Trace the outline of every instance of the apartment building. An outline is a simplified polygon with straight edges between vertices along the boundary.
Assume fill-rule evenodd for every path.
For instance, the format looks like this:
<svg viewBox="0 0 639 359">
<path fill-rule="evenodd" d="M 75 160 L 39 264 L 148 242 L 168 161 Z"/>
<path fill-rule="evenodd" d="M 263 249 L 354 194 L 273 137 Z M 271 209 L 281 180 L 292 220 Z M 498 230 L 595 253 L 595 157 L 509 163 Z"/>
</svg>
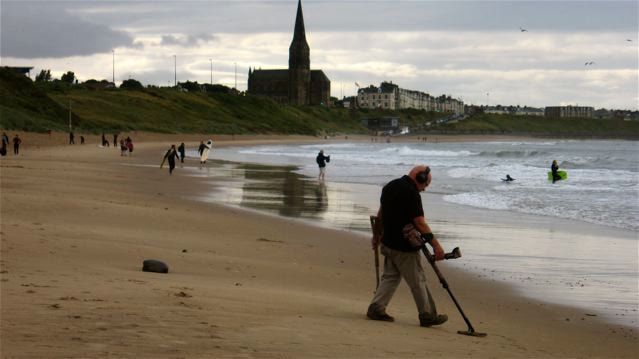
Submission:
<svg viewBox="0 0 639 359">
<path fill-rule="evenodd" d="M 594 107 L 576 106 L 552 106 L 550 107 L 545 107 L 544 113 L 546 117 L 551 117 L 566 118 L 571 117 L 588 118 L 592 118 L 594 115 Z"/>
<path fill-rule="evenodd" d="M 390 82 L 382 82 L 379 87 L 371 85 L 365 88 L 359 88 L 357 96 L 357 105 L 361 108 L 378 109 L 387 109 L 391 110 L 412 108 L 421 110 L 443 112 L 464 113 L 464 106 L 463 102 L 446 95 L 435 97 L 423 92 L 401 88 L 397 85 Z"/>
</svg>

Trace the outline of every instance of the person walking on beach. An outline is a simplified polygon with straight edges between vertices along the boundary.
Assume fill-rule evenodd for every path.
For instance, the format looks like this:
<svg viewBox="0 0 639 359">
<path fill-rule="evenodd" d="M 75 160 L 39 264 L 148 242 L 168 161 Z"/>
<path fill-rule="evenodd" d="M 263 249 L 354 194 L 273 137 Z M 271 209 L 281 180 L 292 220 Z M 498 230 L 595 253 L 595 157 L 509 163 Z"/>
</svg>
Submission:
<svg viewBox="0 0 639 359">
<path fill-rule="evenodd" d="M 205 146 L 204 141 L 201 141 L 201 142 L 198 148 L 198 152 L 200 157 L 202 156 L 203 152 L 206 147 L 206 144 Z"/>
<path fill-rule="evenodd" d="M 175 167 L 176 159 L 178 158 L 178 154 L 175 145 L 171 145 L 171 147 L 167 152 L 164 157 L 165 160 L 168 160 L 169 166 L 169 171 L 170 175 L 171 175 Z"/>
<path fill-rule="evenodd" d="M 184 163 L 185 153 L 185 144 L 182 142 L 178 148 L 177 151 L 179 152 L 180 158 L 181 163 Z"/>
<path fill-rule="evenodd" d="M 319 167 L 319 175 L 318 177 L 319 181 L 324 181 L 325 176 L 326 164 L 326 163 L 330 162 L 330 156 L 326 156 L 324 155 L 324 151 L 322 148 L 318 154 L 316 158 L 316 161 Z"/>
<path fill-rule="evenodd" d="M 561 180 L 561 178 L 558 173 L 559 167 L 556 160 L 553 160 L 551 167 L 553 181 L 553 185 L 556 181 Z"/>
<path fill-rule="evenodd" d="M 9 144 L 9 138 L 6 133 L 7 132 L 3 132 L 2 137 L 2 143 L 0 149 L 0 155 L 5 156 L 7 153 L 7 147 Z"/>
<path fill-rule="evenodd" d="M 74 134 L 71 130 L 69 133 L 69 144 L 75 144 L 74 138 Z"/>
<path fill-rule="evenodd" d="M 115 132 L 113 134 L 113 144 L 114 148 L 116 147 L 118 143 L 117 140 L 119 133 Z"/>
<path fill-rule="evenodd" d="M 128 155 L 130 156 L 132 155 L 133 147 L 134 149 L 132 140 L 128 137 L 127 136 L 126 142 L 126 146 L 128 150 Z"/>
<path fill-rule="evenodd" d="M 85 139 L 84 136 L 81 135 L 80 138 L 81 144 L 84 144 L 85 143 Z"/>
<path fill-rule="evenodd" d="M 386 309 L 402 278 L 406 281 L 412 293 L 418 312 L 420 326 L 425 327 L 443 324 L 449 318 L 445 315 L 438 315 L 436 309 L 434 301 L 426 284 L 426 279 L 419 250 L 424 243 L 414 244 L 404 236 L 405 227 L 417 230 L 422 236 L 433 248 L 435 260 L 444 260 L 444 251 L 432 232 L 425 220 L 420 193 L 432 182 L 432 175 L 428 166 L 421 165 L 413 168 L 410 173 L 390 182 L 383 187 L 380 200 L 381 204 L 377 214 L 376 229 L 371 241 L 374 250 L 381 245 L 381 253 L 385 256 L 383 272 L 379 285 L 367 310 L 367 317 L 373 320 L 393 322 L 394 318 L 386 313 Z"/>
<path fill-rule="evenodd" d="M 20 139 L 18 134 L 17 133 L 13 139 L 14 156 L 19 154 L 19 147 L 22 142 L 22 140 Z"/>
</svg>

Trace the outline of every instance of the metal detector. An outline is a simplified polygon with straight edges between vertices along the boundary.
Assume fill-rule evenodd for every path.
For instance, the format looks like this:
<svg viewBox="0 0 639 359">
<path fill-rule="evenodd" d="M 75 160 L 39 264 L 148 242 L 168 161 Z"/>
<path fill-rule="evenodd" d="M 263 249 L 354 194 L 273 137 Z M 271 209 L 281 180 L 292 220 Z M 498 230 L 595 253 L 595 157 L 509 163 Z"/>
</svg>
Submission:
<svg viewBox="0 0 639 359">
<path fill-rule="evenodd" d="M 485 333 L 476 332 L 451 291 L 447 282 L 440 271 L 435 262 L 435 258 L 429 251 L 425 243 L 421 248 L 421 249 L 429 263 L 430 263 L 438 278 L 443 287 L 445 288 L 452 299 L 463 318 L 468 327 L 467 331 L 458 331 L 457 333 L 459 334 L 478 337 L 484 337 L 488 335 Z M 450 253 L 445 254 L 445 259 L 453 259 L 461 257 L 461 253 L 458 246 Z"/>
</svg>

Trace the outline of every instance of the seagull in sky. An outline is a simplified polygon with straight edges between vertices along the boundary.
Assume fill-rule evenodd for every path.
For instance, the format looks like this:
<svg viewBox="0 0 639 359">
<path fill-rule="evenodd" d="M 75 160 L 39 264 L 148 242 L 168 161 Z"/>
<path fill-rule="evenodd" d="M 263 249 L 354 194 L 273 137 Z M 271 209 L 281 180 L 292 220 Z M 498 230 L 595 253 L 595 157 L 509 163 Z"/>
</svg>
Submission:
<svg viewBox="0 0 639 359">
<path fill-rule="evenodd" d="M 519 27 L 521 33 L 522 32 L 527 32 L 528 30 L 521 27 Z"/>
<path fill-rule="evenodd" d="M 585 63 L 584 65 L 586 66 L 593 65 L 596 63 L 593 61 L 589 61 L 591 62 L 585 62 Z"/>
<path fill-rule="evenodd" d="M 626 39 L 627 42 L 632 42 L 632 40 L 630 39 Z"/>
</svg>

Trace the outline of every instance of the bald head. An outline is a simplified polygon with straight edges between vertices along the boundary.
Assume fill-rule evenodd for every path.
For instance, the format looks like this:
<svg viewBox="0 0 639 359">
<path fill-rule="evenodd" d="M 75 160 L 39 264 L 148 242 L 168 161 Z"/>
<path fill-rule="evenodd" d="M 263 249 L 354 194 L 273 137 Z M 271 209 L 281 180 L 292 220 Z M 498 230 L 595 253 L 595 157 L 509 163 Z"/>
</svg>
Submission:
<svg viewBox="0 0 639 359">
<path fill-rule="evenodd" d="M 418 165 L 411 170 L 408 175 L 415 183 L 420 191 L 423 191 L 430 183 L 432 179 L 432 175 L 430 173 L 430 168 L 425 165 Z"/>
</svg>

